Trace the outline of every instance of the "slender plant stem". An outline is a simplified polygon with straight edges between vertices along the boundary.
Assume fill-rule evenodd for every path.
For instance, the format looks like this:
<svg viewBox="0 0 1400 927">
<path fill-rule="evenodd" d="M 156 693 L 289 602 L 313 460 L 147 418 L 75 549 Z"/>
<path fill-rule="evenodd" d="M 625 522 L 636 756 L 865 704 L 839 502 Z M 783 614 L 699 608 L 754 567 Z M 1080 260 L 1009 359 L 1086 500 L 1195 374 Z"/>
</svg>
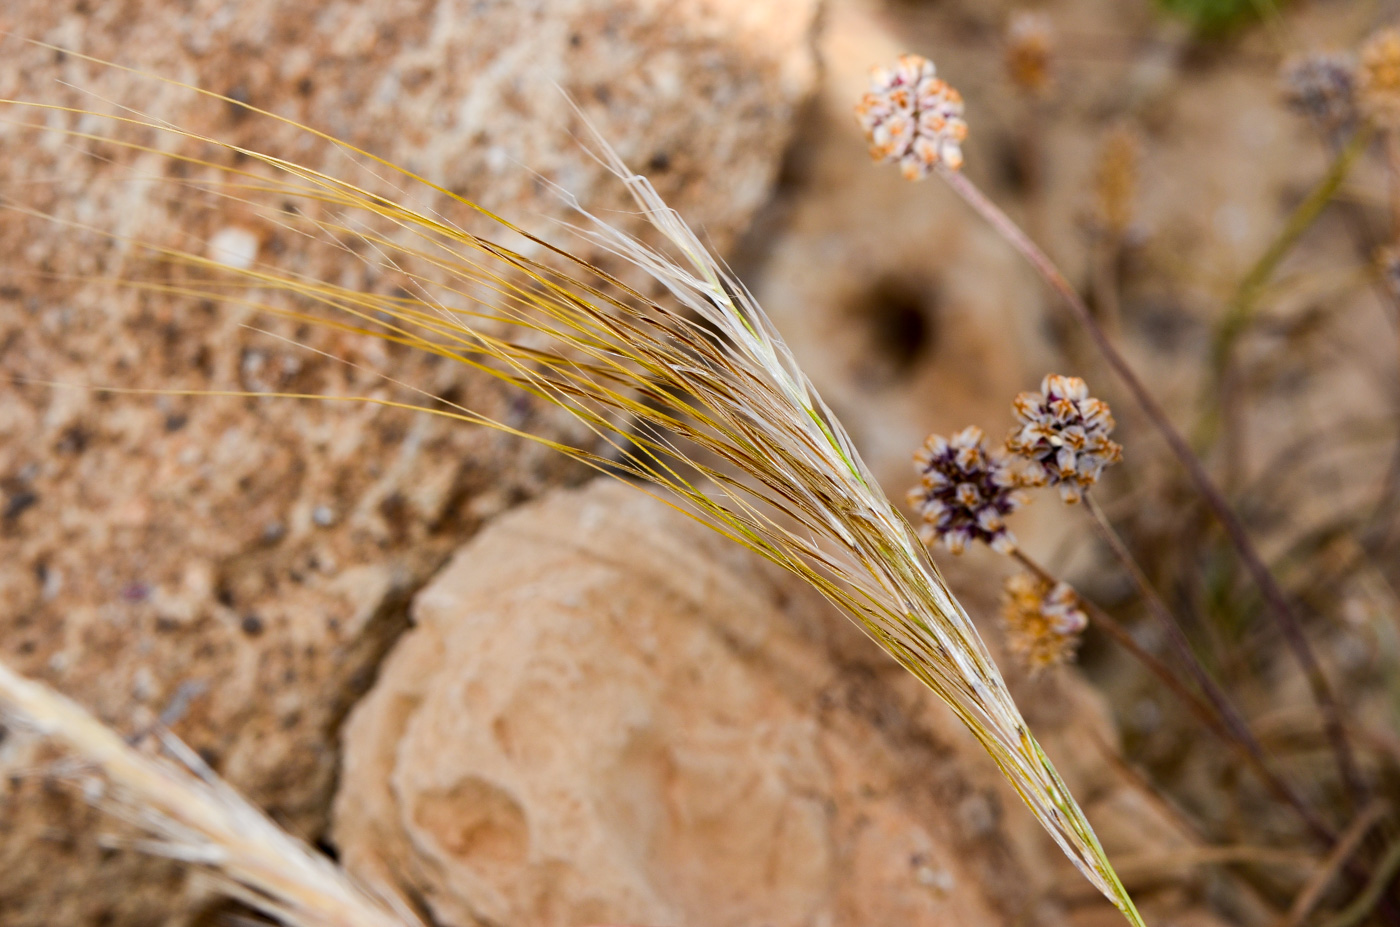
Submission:
<svg viewBox="0 0 1400 927">
<path fill-rule="evenodd" d="M 1080 600 L 1096 626 L 1127 651 L 1177 697 L 1199 722 L 1238 754 L 1276 798 L 1293 807 L 1303 821 L 1321 842 L 1330 846 L 1336 839 L 1334 831 L 1308 803 L 1270 768 L 1257 742 L 1246 727 L 1243 736 L 1223 720 L 1218 706 L 1209 704 L 1183 683 L 1176 672 L 1140 644 L 1120 623 L 1097 604 L 1080 596 Z M 1058 583 L 1058 578 L 1018 548 L 1012 552 L 1012 558 L 1045 582 Z"/>
<path fill-rule="evenodd" d="M 1369 145 L 1374 133 L 1368 125 L 1358 129 L 1338 153 L 1323 178 L 1295 208 L 1280 231 L 1239 284 L 1225 314 L 1217 324 L 1212 349 L 1213 361 L 1218 365 L 1223 363 L 1234 343 L 1250 321 L 1263 290 L 1282 262 L 1335 196 L 1356 162 Z"/>
<path fill-rule="evenodd" d="M 1287 914 L 1276 923 L 1275 927 L 1301 927 L 1333 880 L 1360 847 L 1373 826 L 1384 816 L 1389 807 L 1381 800 L 1375 800 L 1350 823 L 1325 861 L 1310 878 L 1296 897 Z"/>
<path fill-rule="evenodd" d="M 1207 408 L 1218 408 L 1217 398 L 1220 389 L 1229 383 L 1228 371 L 1236 342 L 1248 327 L 1265 287 L 1282 262 L 1335 196 L 1361 154 L 1367 149 L 1375 131 L 1368 124 L 1356 130 L 1334 158 L 1326 174 L 1289 216 L 1281 230 L 1239 283 L 1223 315 L 1215 326 L 1212 342 L 1210 376 L 1205 394 L 1212 399 Z M 1213 413 L 1205 417 L 1197 430 L 1197 446 L 1207 446 L 1213 441 L 1220 424 L 1220 415 Z"/>
<path fill-rule="evenodd" d="M 1400 840 L 1391 845 L 1363 891 L 1352 903 L 1330 920 L 1324 922 L 1323 927 L 1355 927 L 1363 922 L 1384 899 L 1385 894 L 1390 884 L 1400 872 Z"/>
<path fill-rule="evenodd" d="M 1394 128 L 1388 127 L 1383 131 L 1383 137 L 1387 168 L 1390 215 L 1390 226 L 1392 242 L 1400 236 L 1400 134 Z"/>
<path fill-rule="evenodd" d="M 1097 605 L 1081 596 L 1079 599 L 1097 626 L 1126 650 L 1176 695 L 1199 721 L 1228 742 L 1231 738 L 1208 704 L 1181 682 L 1172 669 L 1143 647 L 1119 622 Z M 1017 547 L 1010 556 L 1045 583 L 1057 584 L 1059 579 Z"/>
<path fill-rule="evenodd" d="M 1269 768 L 1265 751 L 1224 690 L 1205 668 L 1195 653 L 1178 620 L 1151 584 L 1091 491 L 1086 491 L 1083 496 L 1087 508 L 1100 535 L 1130 576 L 1144 601 L 1163 628 L 1175 652 L 1232 736 L 1250 756 L 1258 771 L 1272 791 L 1294 807 L 1313 831 L 1327 843 L 1335 841 L 1335 833 L 1297 791 Z"/>
<path fill-rule="evenodd" d="M 1196 454 L 1095 319 L 1085 302 L 1048 256 L 1005 213 L 960 172 L 939 168 L 940 175 L 961 197 L 1002 235 L 1035 269 L 1068 306 L 1154 427 L 1158 430 L 1230 537 L 1276 620 L 1291 651 L 1302 668 L 1323 720 L 1323 724 L 1343 782 L 1353 799 L 1364 795 L 1366 790 L 1346 736 L 1337 700 L 1289 601 L 1257 551 L 1244 526 L 1210 476 Z"/>
</svg>

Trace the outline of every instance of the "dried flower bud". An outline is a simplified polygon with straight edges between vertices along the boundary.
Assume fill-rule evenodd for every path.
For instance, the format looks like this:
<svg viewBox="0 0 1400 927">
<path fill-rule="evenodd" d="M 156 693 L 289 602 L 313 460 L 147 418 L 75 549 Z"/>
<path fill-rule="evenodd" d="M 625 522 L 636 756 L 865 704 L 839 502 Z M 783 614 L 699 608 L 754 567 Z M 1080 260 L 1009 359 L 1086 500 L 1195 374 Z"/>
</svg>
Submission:
<svg viewBox="0 0 1400 927">
<path fill-rule="evenodd" d="M 1361 108 L 1369 116 L 1387 126 L 1400 125 L 1400 30 L 1391 28 L 1378 31 L 1362 46 L 1357 81 L 1358 100 Z"/>
<path fill-rule="evenodd" d="M 1034 672 L 1072 660 L 1088 620 L 1077 594 L 1066 583 L 1052 583 L 1028 573 L 1018 573 L 1005 582 L 1002 615 L 1010 649 Z"/>
<path fill-rule="evenodd" d="M 967 136 L 968 127 L 963 118 L 964 106 L 959 92 L 937 77 L 933 62 L 916 55 L 900 56 L 893 68 L 878 68 L 873 71 L 871 87 L 856 108 L 856 114 L 869 142 L 871 156 L 878 162 L 899 163 L 906 180 L 917 180 L 927 176 L 940 163 L 953 170 L 959 169 L 963 162 L 961 143 Z"/>
<path fill-rule="evenodd" d="M 1140 134 L 1124 124 L 1115 128 L 1106 135 L 1100 147 L 1095 176 L 1096 218 L 1102 229 L 1116 236 L 1123 236 L 1132 221 L 1138 181 L 1138 165 L 1141 152 Z"/>
<path fill-rule="evenodd" d="M 1353 55 L 1318 52 L 1295 58 L 1285 63 L 1281 75 L 1285 98 L 1290 108 L 1301 115 L 1314 120 L 1327 131 L 1334 131 L 1351 123 L 1356 117 L 1357 67 Z"/>
<path fill-rule="evenodd" d="M 1041 96 L 1049 90 L 1052 80 L 1052 67 L 1054 47 L 1054 29 L 1049 16 L 1043 13 L 1021 10 L 1011 16 L 1006 35 L 1005 66 L 1010 80 L 1020 89 L 1032 95 Z"/>
<path fill-rule="evenodd" d="M 1018 480 L 1002 455 L 990 452 L 984 447 L 982 430 L 972 425 L 948 439 L 932 434 L 915 456 L 915 465 L 921 476 L 921 483 L 909 492 L 909 502 L 921 517 L 920 536 L 926 544 L 941 542 L 950 551 L 959 555 L 970 541 L 983 541 L 999 552 L 1007 553 L 1015 548 L 1015 539 L 1005 524 L 1005 517 L 1024 503 L 1023 495 L 1015 490 Z"/>
<path fill-rule="evenodd" d="M 1078 503 L 1084 490 L 1096 482 L 1106 466 L 1121 460 L 1121 446 L 1108 438 L 1115 424 L 1107 403 L 1089 396 L 1086 383 L 1080 378 L 1048 374 L 1044 379 L 1039 393 L 1025 392 L 1017 396 L 1013 406 L 1019 425 L 1008 438 L 1007 447 L 1022 463 L 1020 478 L 1023 485 L 1032 486 L 1050 485 L 1059 487 L 1062 499 L 1068 503 Z"/>
</svg>

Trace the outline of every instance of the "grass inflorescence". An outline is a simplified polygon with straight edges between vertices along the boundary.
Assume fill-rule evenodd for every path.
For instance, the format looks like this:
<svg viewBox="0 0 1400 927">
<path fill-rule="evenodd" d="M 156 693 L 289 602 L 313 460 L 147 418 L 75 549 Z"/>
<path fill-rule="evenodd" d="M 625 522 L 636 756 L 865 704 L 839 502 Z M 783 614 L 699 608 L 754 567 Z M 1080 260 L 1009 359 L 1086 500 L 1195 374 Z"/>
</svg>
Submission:
<svg viewBox="0 0 1400 927">
<path fill-rule="evenodd" d="M 234 106 L 260 119 L 277 120 L 325 144 L 339 145 L 363 166 L 400 184 L 424 185 L 493 230 L 479 233 L 395 196 L 246 147 L 195 134 L 131 108 L 95 121 L 90 110 L 22 100 L 2 101 L 29 108 L 35 131 L 64 135 L 76 143 L 126 148 L 184 164 L 198 180 L 174 181 L 177 195 L 212 195 L 285 230 L 344 250 L 346 261 L 364 261 L 402 283 L 393 293 L 370 292 L 267 265 L 232 266 L 217 256 L 132 238 L 122 242 L 161 273 L 108 282 L 381 340 L 465 365 L 569 413 L 587 428 L 588 439 L 570 443 L 534 434 L 419 390 L 422 403 L 375 397 L 338 397 L 412 408 L 544 443 L 592 468 L 659 489 L 669 502 L 721 533 L 807 581 L 847 614 L 956 713 L 1078 869 L 1134 923 L 1142 922 L 1083 814 L 1027 726 L 971 620 L 949 590 L 913 528 L 879 488 L 842 426 L 816 392 L 757 303 L 642 177 L 633 173 L 597 138 L 598 155 L 628 190 L 659 243 L 644 243 L 583 211 L 574 235 L 645 273 L 647 290 L 429 181 L 319 132 L 222 95 L 190 87 L 212 106 Z M 182 150 L 183 143 L 236 156 L 234 168 Z M 310 394 L 230 391 L 242 395 L 319 398 Z M 57 218 L 86 233 L 104 232 Z"/>
</svg>

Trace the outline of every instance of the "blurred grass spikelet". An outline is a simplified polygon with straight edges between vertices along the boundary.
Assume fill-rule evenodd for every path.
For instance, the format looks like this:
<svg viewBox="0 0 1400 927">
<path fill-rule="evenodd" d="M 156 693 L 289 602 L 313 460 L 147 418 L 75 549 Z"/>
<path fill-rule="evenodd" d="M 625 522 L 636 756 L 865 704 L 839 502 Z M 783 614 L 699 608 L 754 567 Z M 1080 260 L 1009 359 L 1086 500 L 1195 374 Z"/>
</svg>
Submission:
<svg viewBox="0 0 1400 927">
<path fill-rule="evenodd" d="M 0 716 L 10 723 L 37 730 L 80 756 L 106 778 L 96 790 L 88 790 L 92 799 L 151 836 L 140 845 L 145 852 L 166 856 L 209 870 L 226 893 L 292 927 L 418 927 L 421 923 L 402 903 L 377 897 L 358 886 L 320 854 L 288 834 L 205 767 L 198 755 L 172 736 L 166 735 L 162 745 L 185 765 L 143 753 L 76 704 L 39 683 L 22 678 L 0 662 Z"/>
<path fill-rule="evenodd" d="M 1096 483 L 1106 467 L 1122 459 L 1122 447 L 1109 438 L 1115 423 L 1108 404 L 1089 395 L 1087 384 L 1081 378 L 1051 374 L 1044 378 L 1039 392 L 1022 392 L 1012 405 L 1019 424 L 1007 439 L 1007 447 L 1022 463 L 1020 474 L 1025 486 L 1057 486 L 1064 502 L 1072 504 L 1080 500 L 1084 491 Z"/>
<path fill-rule="evenodd" d="M 970 542 L 983 542 L 999 552 L 1008 553 L 1017 545 L 1004 519 L 1023 504 L 1023 495 L 1017 490 L 1018 478 L 1002 453 L 986 448 L 982 429 L 970 426 L 948 438 L 931 434 L 913 458 L 921 482 L 909 491 L 908 501 L 921 518 L 919 533 L 925 544 L 940 543 L 954 554 L 961 554 Z"/>
<path fill-rule="evenodd" d="M 1006 30 L 1004 59 L 1007 76 L 1017 88 L 1031 96 L 1045 96 L 1052 87 L 1055 40 L 1053 23 L 1046 13 L 1020 9 L 1011 16 Z"/>
<path fill-rule="evenodd" d="M 166 142 L 183 140 L 233 153 L 239 166 L 200 187 L 297 234 L 314 236 L 408 282 L 391 296 L 347 287 L 258 263 L 245 268 L 225 266 L 191 251 L 127 241 L 185 276 L 173 281 L 122 281 L 152 291 L 226 304 L 425 351 L 480 371 L 572 414 L 591 434 L 586 442 L 551 441 L 425 393 L 423 405 L 367 396 L 359 401 L 417 409 L 538 441 L 598 470 L 663 488 L 671 504 L 813 585 L 950 706 L 1077 868 L 1136 925 L 1142 921 L 1077 804 L 1032 735 L 968 615 L 951 594 L 916 533 L 879 488 L 845 431 L 821 400 L 756 302 L 642 176 L 633 174 L 600 138 L 596 155 L 622 182 L 663 243 L 648 245 L 579 208 L 583 223 L 572 231 L 642 271 L 667 294 L 653 299 L 619 278 L 429 180 L 309 128 L 221 95 L 186 87 L 208 100 L 297 128 L 399 182 L 425 186 L 492 225 L 497 232 L 481 235 L 389 196 L 271 155 L 200 136 L 130 110 L 97 124 L 135 129 L 164 141 L 137 143 L 111 132 L 56 128 L 42 117 L 90 114 L 49 104 L 11 100 L 40 110 L 34 129 L 146 152 L 195 166 L 210 164 Z M 960 162 L 961 99 L 913 57 L 880 76 L 866 115 L 874 126 L 897 114 L 912 121 L 905 129 L 884 125 L 886 152 L 909 165 Z"/>
<path fill-rule="evenodd" d="M 1008 577 L 1004 588 L 1002 618 L 1010 649 L 1035 673 L 1056 665 L 1072 660 L 1088 620 L 1078 596 L 1067 583 L 1054 583 L 1024 571 Z"/>
<path fill-rule="evenodd" d="M 1127 124 L 1120 124 L 1111 129 L 1102 140 L 1099 150 L 1095 173 L 1094 195 L 1094 220 L 1102 230 L 1118 238 L 1123 237 L 1134 220 L 1142 146 L 1141 135 Z"/>
<path fill-rule="evenodd" d="M 898 164 L 904 177 L 909 180 L 923 179 L 939 164 L 956 171 L 963 163 L 961 144 L 967 137 L 968 127 L 964 119 L 964 105 L 960 92 L 937 77 L 934 63 L 920 56 L 907 54 L 898 58 L 892 67 L 877 67 L 872 72 L 870 88 L 857 105 L 856 114 L 869 143 L 871 157 L 878 162 Z"/>
</svg>

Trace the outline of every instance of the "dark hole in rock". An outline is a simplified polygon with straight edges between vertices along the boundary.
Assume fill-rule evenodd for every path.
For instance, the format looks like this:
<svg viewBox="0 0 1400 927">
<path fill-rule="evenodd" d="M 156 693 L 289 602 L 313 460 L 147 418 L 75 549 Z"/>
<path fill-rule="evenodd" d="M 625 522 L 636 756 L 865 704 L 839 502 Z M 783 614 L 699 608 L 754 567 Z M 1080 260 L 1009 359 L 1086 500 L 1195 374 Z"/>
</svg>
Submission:
<svg viewBox="0 0 1400 927">
<path fill-rule="evenodd" d="M 910 373 L 914 367 L 932 351 L 936 342 L 936 296 L 928 285 L 915 280 L 897 277 L 886 277 L 877 281 L 855 308 L 867 326 L 876 368 L 884 379 L 899 379 Z"/>
</svg>

